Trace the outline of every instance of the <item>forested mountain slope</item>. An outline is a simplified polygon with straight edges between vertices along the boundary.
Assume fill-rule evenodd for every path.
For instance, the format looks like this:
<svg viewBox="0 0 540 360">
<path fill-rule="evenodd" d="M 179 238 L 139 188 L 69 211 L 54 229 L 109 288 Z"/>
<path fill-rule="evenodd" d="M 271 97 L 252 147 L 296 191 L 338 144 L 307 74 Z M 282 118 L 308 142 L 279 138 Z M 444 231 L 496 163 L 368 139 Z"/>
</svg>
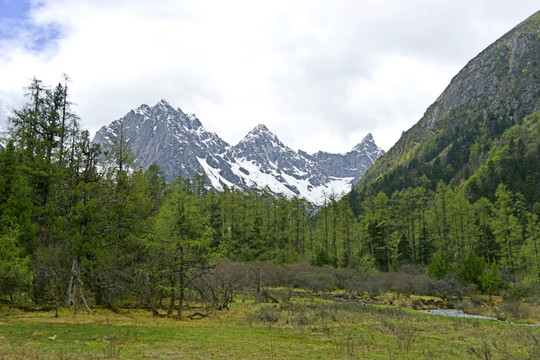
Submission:
<svg viewBox="0 0 540 360">
<path fill-rule="evenodd" d="M 476 172 L 486 161 L 506 130 L 521 123 L 525 117 L 540 109 L 540 12 L 537 12 L 503 36 L 473 59 L 454 77 L 449 85 L 436 101 L 429 107 L 422 118 L 412 128 L 405 132 L 396 144 L 372 166 L 357 184 L 356 191 L 376 193 L 382 190 L 388 195 L 394 191 L 421 185 L 432 190 L 440 180 L 448 184 L 460 184 Z M 537 167 L 519 174 L 524 178 L 516 182 L 502 177 L 506 185 L 515 190 L 514 186 L 528 181 L 530 186 L 538 183 L 538 172 Z M 538 158 L 538 149 L 533 141 L 520 143 L 522 155 Z M 476 188 L 477 183 L 469 188 L 473 197 L 488 196 L 495 192 Z M 529 192 L 528 202 L 534 203 L 537 199 Z M 506 172 L 500 167 L 493 170 L 500 174 Z M 531 125 L 531 131 L 538 133 L 538 127 Z M 532 118 L 527 121 L 538 122 Z"/>
</svg>

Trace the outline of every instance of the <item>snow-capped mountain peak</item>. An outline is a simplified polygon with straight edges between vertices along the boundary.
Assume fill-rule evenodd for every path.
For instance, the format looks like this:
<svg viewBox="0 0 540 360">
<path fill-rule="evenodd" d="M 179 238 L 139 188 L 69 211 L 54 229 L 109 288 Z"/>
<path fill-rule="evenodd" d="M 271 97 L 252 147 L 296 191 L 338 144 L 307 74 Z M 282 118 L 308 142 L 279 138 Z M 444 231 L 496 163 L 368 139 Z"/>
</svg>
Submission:
<svg viewBox="0 0 540 360">
<path fill-rule="evenodd" d="M 362 142 L 369 142 L 374 143 L 374 139 L 372 134 L 370 133 L 369 133 L 363 138 Z"/>
<path fill-rule="evenodd" d="M 131 111 L 122 118 L 99 130 L 94 138 L 94 142 L 101 144 L 104 149 L 110 147 L 122 130 L 132 150 L 138 166 L 146 168 L 153 163 L 158 163 L 170 181 L 179 174 L 186 177 L 192 177 L 198 173 L 205 174 L 211 187 L 221 191 L 224 185 L 230 187 L 267 189 L 276 194 L 282 194 L 289 197 L 299 196 L 317 205 L 322 205 L 327 197 L 332 194 L 338 197 L 349 191 L 352 186 L 383 151 L 376 146 L 372 136 L 368 134 L 360 144 L 347 154 L 332 154 L 321 152 L 311 155 L 301 151 L 297 152 L 286 146 L 263 124 L 256 125 L 236 146 L 230 146 L 217 135 L 205 130 L 200 121 L 194 114 L 186 114 L 179 108 L 175 110 L 166 100 L 162 100 L 154 106 L 143 105 Z"/>
<path fill-rule="evenodd" d="M 359 144 L 358 144 L 351 150 L 354 152 L 366 152 L 374 155 L 375 156 L 374 160 L 380 156 L 385 152 L 377 146 L 371 133 L 368 133 Z"/>
<path fill-rule="evenodd" d="M 148 105 L 144 104 L 140 106 L 137 109 L 133 110 L 134 113 L 148 118 L 149 114 L 150 116 L 150 112 L 151 108 Z"/>
<path fill-rule="evenodd" d="M 363 138 L 363 140 L 354 147 L 353 147 L 352 151 L 360 151 L 364 150 L 367 145 L 369 145 L 374 144 L 374 140 L 372 135 L 373 134 L 369 133 Z"/>
<path fill-rule="evenodd" d="M 243 144 L 250 143 L 258 142 L 259 143 L 272 144 L 283 147 L 285 146 L 274 133 L 271 132 L 264 124 L 259 124 L 254 128 L 241 140 L 237 146 L 242 146 Z"/>
<path fill-rule="evenodd" d="M 245 158 L 249 160 L 255 160 L 261 164 L 265 162 L 275 164 L 281 160 L 286 153 L 290 154 L 295 152 L 293 150 L 285 146 L 274 133 L 271 132 L 265 125 L 259 124 L 244 137 L 232 150 L 232 155 L 237 158 Z"/>
<path fill-rule="evenodd" d="M 272 136 L 276 136 L 263 124 L 258 124 L 248 133 L 251 134 L 269 134 Z"/>
</svg>

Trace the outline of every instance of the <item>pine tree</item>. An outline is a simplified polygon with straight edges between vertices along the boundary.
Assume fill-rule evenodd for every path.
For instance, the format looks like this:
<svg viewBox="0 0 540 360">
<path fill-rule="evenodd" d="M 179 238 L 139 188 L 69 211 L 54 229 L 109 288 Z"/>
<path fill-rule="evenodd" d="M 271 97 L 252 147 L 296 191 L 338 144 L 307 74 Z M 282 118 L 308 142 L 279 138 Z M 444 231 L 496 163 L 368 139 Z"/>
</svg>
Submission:
<svg viewBox="0 0 540 360">
<path fill-rule="evenodd" d="M 0 296 L 8 295 L 13 302 L 15 294 L 25 291 L 30 284 L 32 276 L 32 272 L 30 268 L 30 256 L 26 255 L 24 249 L 21 245 L 19 240 L 20 234 L 14 229 L 5 228 L 0 233 Z"/>
<path fill-rule="evenodd" d="M 379 192 L 373 200 L 372 204 L 367 211 L 366 217 L 367 221 L 366 231 L 372 251 L 373 256 L 380 270 L 391 271 L 392 266 L 391 263 L 391 257 L 392 248 L 390 242 L 388 210 L 387 206 L 388 202 L 388 197 L 383 192 Z"/>
<path fill-rule="evenodd" d="M 509 273 L 510 278 L 512 282 L 516 282 L 516 275 L 515 258 L 517 253 L 516 248 L 516 240 L 518 237 L 518 224 L 514 214 L 514 203 L 512 194 L 504 185 L 500 184 L 497 188 L 496 195 L 496 210 L 495 234 L 498 242 L 503 250 L 504 256 L 504 264 Z"/>
<path fill-rule="evenodd" d="M 201 275 L 201 272 L 210 268 L 210 263 L 216 251 L 211 248 L 212 240 L 212 228 L 210 227 L 208 215 L 202 206 L 201 200 L 192 193 L 185 181 L 178 180 L 173 186 L 172 192 L 157 215 L 154 232 L 155 239 L 152 245 L 153 253 L 153 261 L 157 262 L 156 266 L 163 275 L 170 280 L 169 289 L 178 296 L 179 303 L 177 309 L 178 316 L 182 316 L 185 296 L 185 292 L 195 278 Z M 174 301 L 172 296 L 171 309 Z"/>
</svg>

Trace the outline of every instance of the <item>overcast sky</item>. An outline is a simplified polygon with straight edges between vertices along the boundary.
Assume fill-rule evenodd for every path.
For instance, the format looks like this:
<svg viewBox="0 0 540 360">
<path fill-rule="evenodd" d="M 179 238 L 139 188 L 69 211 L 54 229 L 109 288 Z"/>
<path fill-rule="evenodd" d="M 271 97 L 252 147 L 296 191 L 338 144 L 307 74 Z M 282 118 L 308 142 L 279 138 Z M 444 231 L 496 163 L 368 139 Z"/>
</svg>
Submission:
<svg viewBox="0 0 540 360">
<path fill-rule="evenodd" d="M 259 123 L 263 123 L 287 145 L 296 150 L 347 152 L 371 131 L 377 144 L 387 150 L 398 140 L 401 133 L 417 122 L 430 104 L 434 102 L 456 73 L 473 57 L 513 27 L 539 9 L 538 0 L 305 0 L 240 1 L 232 0 L 42 0 L 38 1 L 0 0 L 0 122 L 5 124 L 6 110 L 21 107 L 25 88 L 34 76 L 50 86 L 60 82 L 64 73 L 69 74 L 71 97 L 83 127 L 92 133 L 142 104 L 154 105 L 163 97 L 174 107 L 197 115 L 207 130 L 215 132 L 233 146 Z"/>
</svg>

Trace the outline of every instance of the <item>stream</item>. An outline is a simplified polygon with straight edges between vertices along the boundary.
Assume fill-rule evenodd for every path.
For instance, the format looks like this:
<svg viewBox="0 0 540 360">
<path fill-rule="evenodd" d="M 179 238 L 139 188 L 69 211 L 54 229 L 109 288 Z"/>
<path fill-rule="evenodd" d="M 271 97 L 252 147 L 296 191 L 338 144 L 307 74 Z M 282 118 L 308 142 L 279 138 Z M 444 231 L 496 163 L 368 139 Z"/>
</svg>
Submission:
<svg viewBox="0 0 540 360">
<path fill-rule="evenodd" d="M 450 317 L 465 318 L 486 319 L 499 321 L 497 318 L 488 316 L 478 315 L 474 315 L 465 313 L 463 310 L 455 309 L 435 309 L 431 310 L 421 310 L 421 312 L 427 313 L 429 314 Z"/>
<path fill-rule="evenodd" d="M 503 322 L 495 317 L 479 315 L 466 314 L 463 310 L 455 309 L 434 309 L 432 310 L 420 310 L 421 312 L 429 314 L 449 317 L 464 318 L 485 319 Z M 516 323 L 510 322 L 511 324 L 515 324 L 527 326 L 533 326 L 538 327 L 540 324 L 530 324 Z"/>
</svg>

